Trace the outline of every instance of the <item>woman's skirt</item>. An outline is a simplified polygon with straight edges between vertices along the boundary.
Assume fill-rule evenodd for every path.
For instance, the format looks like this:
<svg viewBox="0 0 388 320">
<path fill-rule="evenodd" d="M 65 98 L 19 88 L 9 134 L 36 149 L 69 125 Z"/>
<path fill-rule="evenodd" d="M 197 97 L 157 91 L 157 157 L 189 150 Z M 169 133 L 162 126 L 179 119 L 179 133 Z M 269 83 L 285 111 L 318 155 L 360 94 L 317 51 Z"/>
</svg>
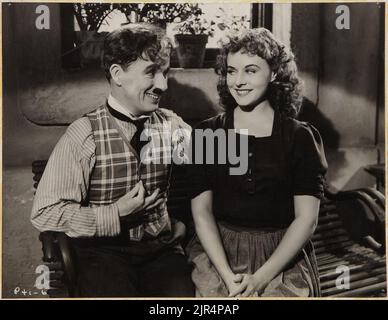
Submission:
<svg viewBox="0 0 388 320">
<path fill-rule="evenodd" d="M 278 246 L 287 229 L 275 230 L 263 230 L 249 229 L 228 225 L 224 223 L 219 223 L 220 234 L 228 261 L 231 268 L 234 273 L 245 273 L 254 274 L 269 258 Z M 319 280 L 316 261 L 312 243 L 309 241 L 299 254 L 292 261 L 285 269 L 270 282 L 260 296 L 265 297 L 299 297 L 320 296 L 320 291 Z M 193 265 L 192 279 L 196 287 L 196 295 L 200 297 L 226 297 L 229 295 L 227 287 L 204 251 L 199 240 L 196 236 L 189 244 L 186 249 L 188 253 L 189 260 Z"/>
</svg>

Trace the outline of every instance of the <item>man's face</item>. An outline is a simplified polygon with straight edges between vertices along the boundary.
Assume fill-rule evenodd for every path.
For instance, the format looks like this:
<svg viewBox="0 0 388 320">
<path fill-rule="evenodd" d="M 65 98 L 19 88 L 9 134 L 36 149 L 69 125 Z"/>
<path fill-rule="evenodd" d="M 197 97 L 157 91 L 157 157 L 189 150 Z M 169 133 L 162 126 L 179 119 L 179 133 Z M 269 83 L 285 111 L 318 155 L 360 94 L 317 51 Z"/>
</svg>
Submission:
<svg viewBox="0 0 388 320">
<path fill-rule="evenodd" d="M 119 76 L 120 83 L 119 90 L 122 102 L 129 110 L 131 112 L 136 115 L 146 114 L 155 111 L 158 107 L 161 96 L 167 89 L 167 76 L 169 69 L 169 62 L 162 66 L 151 61 L 138 58 L 138 59 L 130 64 L 127 68 L 123 68 Z"/>
</svg>

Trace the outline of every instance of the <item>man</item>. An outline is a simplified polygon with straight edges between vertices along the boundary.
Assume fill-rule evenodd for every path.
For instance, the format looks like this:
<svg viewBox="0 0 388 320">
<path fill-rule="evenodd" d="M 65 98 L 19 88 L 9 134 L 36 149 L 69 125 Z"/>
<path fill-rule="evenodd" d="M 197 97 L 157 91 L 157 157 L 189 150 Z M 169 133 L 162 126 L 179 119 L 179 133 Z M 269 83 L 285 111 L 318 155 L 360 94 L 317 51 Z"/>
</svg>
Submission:
<svg viewBox="0 0 388 320">
<path fill-rule="evenodd" d="M 190 278 L 191 271 L 179 242 L 185 231 L 182 222 L 171 221 L 167 211 L 166 201 L 172 153 L 187 136 L 188 125 L 172 111 L 157 108 L 162 94 L 167 88 L 167 75 L 169 68 L 170 43 L 158 28 L 148 25 L 138 25 L 110 33 L 105 40 L 102 62 L 111 92 L 105 104 L 72 123 L 56 146 L 50 158 L 36 193 L 31 219 L 34 226 L 41 231 L 50 230 L 64 232 L 72 239 L 77 257 L 79 296 L 86 297 L 172 296 L 194 296 L 194 288 Z M 143 150 L 152 151 L 152 159 L 160 161 L 146 161 L 142 155 L 150 155 Z"/>
</svg>

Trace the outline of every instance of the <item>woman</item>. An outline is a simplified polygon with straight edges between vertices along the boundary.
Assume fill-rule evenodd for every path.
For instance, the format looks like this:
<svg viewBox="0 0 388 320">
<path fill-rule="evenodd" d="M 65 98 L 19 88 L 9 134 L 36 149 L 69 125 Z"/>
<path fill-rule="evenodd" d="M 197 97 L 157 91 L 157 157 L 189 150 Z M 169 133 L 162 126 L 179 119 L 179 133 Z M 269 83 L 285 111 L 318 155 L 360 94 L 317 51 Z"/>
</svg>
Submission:
<svg viewBox="0 0 388 320">
<path fill-rule="evenodd" d="M 232 130 L 235 141 L 248 140 L 247 169 L 243 175 L 230 175 L 232 163 L 196 164 L 191 166 L 191 178 L 194 186 L 191 205 L 197 237 L 188 245 L 189 257 L 194 266 L 192 277 L 199 296 L 308 296 L 319 295 L 319 287 L 314 254 L 309 240 L 316 226 L 320 201 L 323 191 L 323 181 L 327 166 L 320 136 L 317 130 L 309 124 L 295 120 L 302 101 L 301 85 L 293 55 L 265 28 L 248 30 L 241 35 L 230 36 L 230 42 L 223 46 L 216 69 L 219 76 L 218 90 L 225 112 L 200 124 L 197 129 L 219 129 Z M 210 151 L 208 144 L 205 152 L 213 152 L 217 155 L 229 153 L 220 144 Z M 198 137 L 193 134 L 193 145 L 197 145 Z"/>
</svg>

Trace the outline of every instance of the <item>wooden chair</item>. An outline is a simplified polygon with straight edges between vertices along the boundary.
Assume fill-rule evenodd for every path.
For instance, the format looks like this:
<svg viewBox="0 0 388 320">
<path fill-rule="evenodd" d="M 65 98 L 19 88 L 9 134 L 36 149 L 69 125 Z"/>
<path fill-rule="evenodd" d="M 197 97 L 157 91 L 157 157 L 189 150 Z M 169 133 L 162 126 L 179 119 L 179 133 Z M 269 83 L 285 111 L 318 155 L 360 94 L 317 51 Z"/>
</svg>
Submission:
<svg viewBox="0 0 388 320">
<path fill-rule="evenodd" d="M 359 297 L 386 296 L 386 268 L 385 245 L 385 197 L 377 191 L 370 188 L 348 191 L 332 192 L 329 188 L 325 188 L 325 198 L 321 203 L 318 226 L 312 240 L 317 258 L 322 296 L 349 297 Z M 69 297 L 76 296 L 76 264 L 69 241 L 65 234 L 56 232 L 42 232 L 39 237 L 42 243 L 43 255 L 43 261 L 51 270 L 49 297 Z M 188 184 L 185 178 L 184 168 L 174 166 L 168 202 L 168 209 L 172 216 L 192 226 L 189 200 L 187 196 Z M 34 187 L 37 187 L 47 161 L 35 161 L 32 165 Z M 349 274 L 348 283 L 340 280 L 345 273 Z M 189 228 L 189 236 L 193 234 L 193 227 Z M 339 281 L 339 287 L 335 284 Z"/>
</svg>

